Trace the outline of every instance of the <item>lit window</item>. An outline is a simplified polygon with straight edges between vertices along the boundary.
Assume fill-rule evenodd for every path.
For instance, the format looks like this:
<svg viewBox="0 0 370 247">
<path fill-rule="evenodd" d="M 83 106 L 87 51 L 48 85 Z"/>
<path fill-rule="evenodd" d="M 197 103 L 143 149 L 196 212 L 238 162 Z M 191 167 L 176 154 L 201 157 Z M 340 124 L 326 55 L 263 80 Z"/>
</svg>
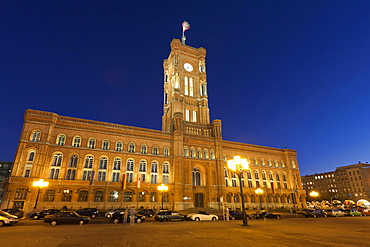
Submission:
<svg viewBox="0 0 370 247">
<path fill-rule="evenodd" d="M 64 134 L 60 134 L 59 136 L 58 134 L 57 141 L 57 145 L 64 146 L 65 144 L 66 136 Z"/>
<path fill-rule="evenodd" d="M 33 131 L 31 138 L 31 141 L 36 142 L 40 141 L 40 138 L 41 132 L 37 130 L 38 131 Z"/>
<path fill-rule="evenodd" d="M 88 148 L 93 149 L 95 148 L 96 140 L 95 138 L 90 138 L 88 142 Z"/>
</svg>

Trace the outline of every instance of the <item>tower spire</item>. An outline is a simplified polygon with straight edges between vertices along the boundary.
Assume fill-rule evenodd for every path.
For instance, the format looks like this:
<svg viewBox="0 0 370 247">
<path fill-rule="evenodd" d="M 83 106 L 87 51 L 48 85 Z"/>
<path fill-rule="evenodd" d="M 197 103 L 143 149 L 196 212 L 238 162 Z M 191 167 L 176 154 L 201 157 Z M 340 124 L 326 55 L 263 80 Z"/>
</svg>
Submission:
<svg viewBox="0 0 370 247">
<path fill-rule="evenodd" d="M 181 43 L 184 44 L 185 44 L 186 38 L 186 36 L 184 34 L 185 31 L 189 29 L 190 29 L 190 24 L 186 21 L 185 20 L 182 24 L 182 32 Z"/>
</svg>

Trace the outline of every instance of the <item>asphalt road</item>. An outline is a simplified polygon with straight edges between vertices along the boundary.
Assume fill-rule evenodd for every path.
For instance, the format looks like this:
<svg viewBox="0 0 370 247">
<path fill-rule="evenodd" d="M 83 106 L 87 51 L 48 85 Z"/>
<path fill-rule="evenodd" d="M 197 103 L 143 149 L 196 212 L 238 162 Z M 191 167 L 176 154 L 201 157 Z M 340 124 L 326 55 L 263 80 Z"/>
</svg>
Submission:
<svg viewBox="0 0 370 247">
<path fill-rule="evenodd" d="M 145 222 L 133 226 L 120 224 L 116 225 L 101 217 L 92 220 L 88 225 L 58 225 L 53 227 L 39 220 L 22 219 L 17 225 L 0 227 L 0 247 L 11 247 L 47 247 L 102 246 L 106 247 L 111 246 L 138 246 L 142 247 L 149 246 L 204 246 L 305 246 L 370 246 L 369 228 L 370 224 L 370 217 L 306 218 L 301 216 L 282 214 L 283 218 L 279 220 L 274 219 L 262 220 L 253 219 L 249 221 L 249 226 L 243 226 L 240 220 L 233 221 L 197 222 L 190 221 L 182 222 L 157 222 L 150 218 Z"/>
</svg>

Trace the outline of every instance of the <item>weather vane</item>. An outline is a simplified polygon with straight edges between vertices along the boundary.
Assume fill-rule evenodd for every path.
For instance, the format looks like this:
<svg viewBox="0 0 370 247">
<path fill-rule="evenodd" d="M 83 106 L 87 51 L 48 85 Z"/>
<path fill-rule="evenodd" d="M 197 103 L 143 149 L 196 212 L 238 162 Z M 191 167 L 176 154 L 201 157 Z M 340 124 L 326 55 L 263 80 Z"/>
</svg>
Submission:
<svg viewBox="0 0 370 247">
<path fill-rule="evenodd" d="M 190 24 L 186 21 L 185 20 L 182 24 L 182 34 L 181 41 L 182 39 L 182 44 L 185 44 L 186 36 L 185 38 L 184 32 L 189 29 L 190 29 Z"/>
</svg>

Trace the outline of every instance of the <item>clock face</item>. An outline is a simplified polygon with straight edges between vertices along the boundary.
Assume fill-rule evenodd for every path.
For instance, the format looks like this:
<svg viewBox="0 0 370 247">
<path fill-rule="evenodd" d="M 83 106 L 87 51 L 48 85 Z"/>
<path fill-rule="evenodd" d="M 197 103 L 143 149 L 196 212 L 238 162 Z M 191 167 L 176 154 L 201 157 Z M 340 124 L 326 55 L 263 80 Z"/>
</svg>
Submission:
<svg viewBox="0 0 370 247">
<path fill-rule="evenodd" d="M 187 63 L 184 64 L 184 69 L 189 72 L 193 71 L 193 66 L 191 64 Z"/>
</svg>

